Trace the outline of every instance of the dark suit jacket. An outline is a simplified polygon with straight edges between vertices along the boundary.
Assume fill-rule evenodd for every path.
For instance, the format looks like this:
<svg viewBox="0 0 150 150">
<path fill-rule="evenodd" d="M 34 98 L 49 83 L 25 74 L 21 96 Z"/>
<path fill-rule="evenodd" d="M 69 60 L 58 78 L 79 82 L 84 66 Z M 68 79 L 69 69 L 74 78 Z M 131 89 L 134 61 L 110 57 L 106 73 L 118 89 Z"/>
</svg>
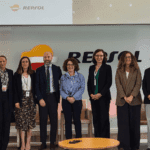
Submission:
<svg viewBox="0 0 150 150">
<path fill-rule="evenodd" d="M 42 99 L 45 99 L 46 97 L 46 86 L 47 88 L 46 79 L 45 67 L 44 65 L 40 67 L 36 70 L 36 91 L 37 99 L 38 101 Z M 60 99 L 59 81 L 61 77 L 62 73 L 60 67 L 56 66 L 52 64 L 52 68 L 53 76 L 54 86 L 56 97 L 57 102 L 59 103 Z"/>
<path fill-rule="evenodd" d="M 20 103 L 20 106 L 22 106 L 22 96 L 23 98 L 22 89 L 22 85 L 21 74 L 19 74 L 16 72 L 15 71 L 14 78 L 14 97 L 15 103 Z M 35 71 L 34 73 L 30 75 L 31 79 L 31 88 L 34 100 L 35 105 L 36 104 L 35 89 L 35 80 L 36 76 L 35 75 Z"/>
<path fill-rule="evenodd" d="M 13 99 L 14 101 L 13 96 L 13 71 L 9 69 L 6 68 L 6 69 L 8 73 L 9 78 L 8 85 L 7 94 L 8 92 L 8 98 L 9 104 L 10 112 L 12 112 L 14 108 L 14 104 Z M 1 94 L 2 90 L 0 90 L 0 99 L 2 99 L 2 92 Z M 1 77 L 0 80 L 0 89 L 2 89 Z"/>
<path fill-rule="evenodd" d="M 112 84 L 112 73 L 111 66 L 106 64 L 102 64 L 101 68 L 100 66 L 99 74 L 98 83 L 99 81 L 98 88 L 98 93 L 101 93 L 102 97 L 99 99 L 105 98 L 109 100 L 111 100 L 110 88 Z M 89 71 L 88 82 L 87 84 L 88 88 L 88 92 L 90 99 L 91 100 L 93 99 L 90 96 L 92 94 L 94 94 L 94 77 L 95 65 L 91 65 L 93 66 L 90 66 Z"/>
<path fill-rule="evenodd" d="M 145 70 L 144 75 L 143 82 L 142 83 L 142 87 L 145 98 L 144 96 L 144 103 L 146 104 L 150 104 L 150 100 L 148 99 L 148 95 L 150 95 L 150 68 L 149 68 Z"/>
<path fill-rule="evenodd" d="M 116 101 L 116 105 L 118 106 L 122 106 L 126 103 L 124 99 L 125 96 L 128 97 L 131 95 L 134 97 L 130 105 L 140 105 L 142 102 L 140 91 L 141 83 L 141 73 L 139 69 L 137 70 L 130 69 L 132 70 L 130 70 L 128 78 L 126 76 L 126 72 L 121 71 L 123 70 L 117 69 L 115 80 L 116 80 L 117 94 Z"/>
</svg>

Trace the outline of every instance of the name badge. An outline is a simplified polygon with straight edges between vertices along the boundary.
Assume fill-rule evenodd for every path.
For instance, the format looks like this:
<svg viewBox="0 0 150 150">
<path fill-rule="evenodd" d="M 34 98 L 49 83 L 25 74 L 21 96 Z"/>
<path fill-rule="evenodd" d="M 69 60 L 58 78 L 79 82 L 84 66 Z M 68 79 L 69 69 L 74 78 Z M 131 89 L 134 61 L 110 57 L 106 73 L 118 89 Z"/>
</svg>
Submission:
<svg viewBox="0 0 150 150">
<path fill-rule="evenodd" d="M 5 92 L 7 91 L 7 85 L 2 85 L 2 91 Z"/>
<path fill-rule="evenodd" d="M 96 79 L 94 77 L 94 84 L 96 87 Z"/>
<path fill-rule="evenodd" d="M 31 92 L 27 91 L 26 92 L 26 97 L 29 97 L 29 93 Z"/>
</svg>

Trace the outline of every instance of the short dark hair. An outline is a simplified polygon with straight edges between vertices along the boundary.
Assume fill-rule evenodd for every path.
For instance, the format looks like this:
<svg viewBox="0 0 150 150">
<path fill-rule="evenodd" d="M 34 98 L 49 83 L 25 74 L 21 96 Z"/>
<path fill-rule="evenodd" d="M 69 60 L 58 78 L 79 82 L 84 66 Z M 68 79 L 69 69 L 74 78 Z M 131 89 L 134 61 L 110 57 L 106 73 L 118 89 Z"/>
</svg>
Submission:
<svg viewBox="0 0 150 150">
<path fill-rule="evenodd" d="M 27 72 L 29 74 L 31 74 L 35 72 L 36 71 L 32 70 L 31 62 L 29 58 L 30 57 L 25 56 L 21 58 L 16 72 L 19 74 L 22 74 L 23 73 L 22 60 L 25 58 L 27 58 L 29 62 L 29 66 Z"/>
<path fill-rule="evenodd" d="M 6 56 L 2 55 L 0 55 L 0 57 L 3 57 L 7 60 Z"/>
<path fill-rule="evenodd" d="M 92 61 L 96 66 L 97 63 L 95 59 L 95 55 L 99 52 L 102 52 L 104 56 L 103 62 L 101 63 L 105 64 L 107 61 L 107 53 L 102 49 L 98 49 L 94 51 L 96 52 L 93 53 Z"/>
<path fill-rule="evenodd" d="M 79 69 L 78 61 L 73 57 L 66 59 L 63 64 L 63 70 L 66 71 L 67 71 L 67 65 L 68 61 L 71 61 L 75 67 L 75 71 L 78 71 Z"/>
</svg>

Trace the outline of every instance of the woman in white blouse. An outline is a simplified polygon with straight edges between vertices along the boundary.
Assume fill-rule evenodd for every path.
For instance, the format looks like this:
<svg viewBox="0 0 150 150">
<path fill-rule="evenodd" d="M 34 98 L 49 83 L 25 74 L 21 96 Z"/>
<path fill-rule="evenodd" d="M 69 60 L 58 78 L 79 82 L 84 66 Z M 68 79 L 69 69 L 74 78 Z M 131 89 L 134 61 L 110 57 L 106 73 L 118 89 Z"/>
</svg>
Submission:
<svg viewBox="0 0 150 150">
<path fill-rule="evenodd" d="M 14 87 L 15 93 L 14 91 L 15 110 L 16 128 L 16 129 L 20 129 L 21 133 L 21 150 L 30 150 L 30 149 L 31 129 L 35 128 L 36 124 L 35 123 L 36 109 L 35 104 L 36 106 L 35 91 L 35 74 L 34 70 L 31 69 L 31 63 L 28 57 L 22 57 L 19 63 L 18 69 L 14 75 Z M 27 141 L 25 146 L 25 144 L 25 131 L 27 131 Z"/>
</svg>

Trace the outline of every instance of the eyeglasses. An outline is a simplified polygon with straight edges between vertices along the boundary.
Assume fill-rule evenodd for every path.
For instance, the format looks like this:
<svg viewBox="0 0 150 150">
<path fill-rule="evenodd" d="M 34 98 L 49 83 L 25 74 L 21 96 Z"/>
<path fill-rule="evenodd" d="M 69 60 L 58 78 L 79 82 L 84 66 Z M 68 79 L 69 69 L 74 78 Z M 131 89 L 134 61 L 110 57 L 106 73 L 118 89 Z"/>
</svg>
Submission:
<svg viewBox="0 0 150 150">
<path fill-rule="evenodd" d="M 105 56 L 103 55 L 95 55 L 95 57 L 98 57 L 96 58 L 100 57 L 101 58 Z"/>
<path fill-rule="evenodd" d="M 67 64 L 67 66 L 74 66 L 74 64 Z"/>
<path fill-rule="evenodd" d="M 127 56 L 129 57 L 125 57 L 125 59 L 131 59 L 131 56 Z"/>
</svg>

